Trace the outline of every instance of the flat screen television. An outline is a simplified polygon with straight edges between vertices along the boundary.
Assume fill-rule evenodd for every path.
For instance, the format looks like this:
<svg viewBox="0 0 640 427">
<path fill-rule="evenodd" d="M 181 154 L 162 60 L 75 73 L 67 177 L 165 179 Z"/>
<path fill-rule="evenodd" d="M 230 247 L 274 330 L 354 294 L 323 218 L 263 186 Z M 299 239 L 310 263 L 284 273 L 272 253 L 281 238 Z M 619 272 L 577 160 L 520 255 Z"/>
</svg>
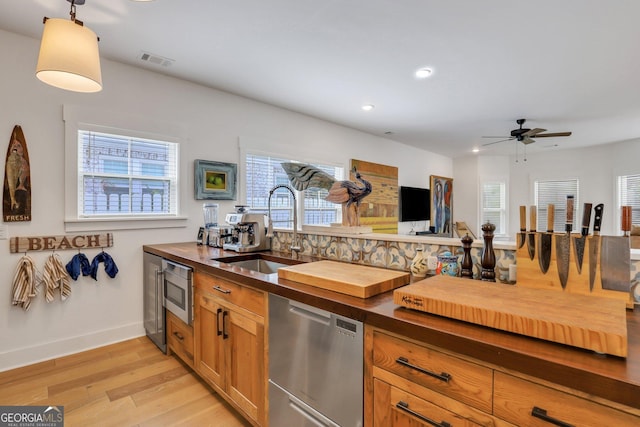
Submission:
<svg viewBox="0 0 640 427">
<path fill-rule="evenodd" d="M 399 189 L 399 222 L 410 222 L 430 220 L 430 190 L 425 188 L 421 188 L 401 186 Z"/>
</svg>

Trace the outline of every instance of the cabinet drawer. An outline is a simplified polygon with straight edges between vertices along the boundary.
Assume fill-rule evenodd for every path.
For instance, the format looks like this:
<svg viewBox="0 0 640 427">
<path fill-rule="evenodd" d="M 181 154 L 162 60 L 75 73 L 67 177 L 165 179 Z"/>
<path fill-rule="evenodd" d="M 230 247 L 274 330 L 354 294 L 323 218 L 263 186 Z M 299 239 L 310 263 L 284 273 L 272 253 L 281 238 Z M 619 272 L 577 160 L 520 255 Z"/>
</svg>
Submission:
<svg viewBox="0 0 640 427">
<path fill-rule="evenodd" d="M 450 426 L 473 427 L 481 425 L 475 423 L 438 406 L 379 380 L 374 379 L 374 408 L 375 413 L 374 420 L 374 427 L 417 426 L 437 426 L 446 427 Z"/>
<path fill-rule="evenodd" d="M 425 387 L 431 389 L 486 412 L 491 414 L 492 408 L 493 374 L 491 369 L 457 358 L 423 346 L 375 331 L 373 338 L 373 364 L 378 367 Z"/>
<path fill-rule="evenodd" d="M 196 288 L 202 291 L 212 295 L 226 302 L 236 305 L 252 312 L 260 316 L 264 317 L 266 312 L 266 293 L 255 289 L 230 282 L 204 273 L 196 272 L 194 276 L 195 284 Z"/>
<path fill-rule="evenodd" d="M 576 396 L 500 372 L 495 372 L 494 415 L 507 421 L 520 425 L 547 427 L 552 425 L 567 426 L 640 426 L 640 418 L 580 397 Z"/>
<path fill-rule="evenodd" d="M 186 363 L 193 368 L 194 364 L 194 352 L 193 329 L 167 310 L 167 329 L 167 344 L 171 351 L 175 353 Z"/>
</svg>

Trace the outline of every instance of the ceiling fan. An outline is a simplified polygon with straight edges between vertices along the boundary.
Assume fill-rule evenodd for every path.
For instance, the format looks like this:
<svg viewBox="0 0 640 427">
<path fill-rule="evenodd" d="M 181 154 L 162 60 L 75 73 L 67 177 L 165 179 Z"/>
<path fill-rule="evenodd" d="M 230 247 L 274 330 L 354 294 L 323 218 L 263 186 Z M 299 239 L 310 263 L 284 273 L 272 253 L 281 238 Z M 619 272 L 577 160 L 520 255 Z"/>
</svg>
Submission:
<svg viewBox="0 0 640 427">
<path fill-rule="evenodd" d="M 510 131 L 510 137 L 502 136 L 495 137 L 491 136 L 485 136 L 482 138 L 505 138 L 500 140 L 487 143 L 482 145 L 485 146 L 490 145 L 505 141 L 516 140 L 526 145 L 535 142 L 533 138 L 546 137 L 563 137 L 570 136 L 573 132 L 566 132 L 544 133 L 547 129 L 537 128 L 531 129 L 523 128 L 523 124 L 527 121 L 523 118 L 516 121 L 520 128 Z"/>
</svg>

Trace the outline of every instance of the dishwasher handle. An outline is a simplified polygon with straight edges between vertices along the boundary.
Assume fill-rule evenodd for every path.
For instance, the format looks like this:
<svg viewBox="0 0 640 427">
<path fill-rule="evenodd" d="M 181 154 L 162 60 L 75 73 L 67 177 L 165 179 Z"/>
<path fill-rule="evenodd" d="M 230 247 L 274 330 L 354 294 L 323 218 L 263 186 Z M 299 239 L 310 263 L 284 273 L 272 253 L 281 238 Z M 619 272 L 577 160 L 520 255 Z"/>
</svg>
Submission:
<svg viewBox="0 0 640 427">
<path fill-rule="evenodd" d="M 329 326 L 331 323 L 331 313 L 321 309 L 316 308 L 312 306 L 294 301 L 289 299 L 289 312 L 298 316 Z"/>
</svg>

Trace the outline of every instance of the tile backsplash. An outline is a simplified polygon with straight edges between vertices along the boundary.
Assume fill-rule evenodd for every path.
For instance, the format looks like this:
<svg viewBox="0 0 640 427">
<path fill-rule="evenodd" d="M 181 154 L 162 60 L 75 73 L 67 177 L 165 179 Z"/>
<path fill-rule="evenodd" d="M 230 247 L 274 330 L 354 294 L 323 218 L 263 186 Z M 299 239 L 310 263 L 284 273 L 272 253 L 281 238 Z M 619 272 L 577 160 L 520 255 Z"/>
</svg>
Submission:
<svg viewBox="0 0 640 427">
<path fill-rule="evenodd" d="M 445 244 L 427 243 L 416 241 L 402 241 L 401 236 L 395 236 L 391 239 L 385 239 L 383 235 L 378 238 L 371 238 L 371 234 L 364 236 L 338 236 L 303 232 L 298 234 L 301 244 L 302 254 L 328 259 L 405 271 L 409 271 L 411 262 L 416 253 L 416 248 L 423 247 L 424 257 L 436 257 L 446 252 L 462 257 L 463 253 L 462 245 L 451 244 L 451 239 L 446 239 Z M 496 279 L 504 283 L 508 282 L 509 266 L 516 263 L 516 257 L 515 250 L 505 249 L 494 249 L 496 260 Z M 278 252 L 288 252 L 291 244 L 292 232 L 282 231 L 276 231 L 272 243 L 272 250 Z M 640 260 L 632 260 L 630 274 L 631 283 L 634 300 L 640 302 Z M 470 252 L 474 266 L 473 270 L 474 278 L 479 278 L 481 270 L 481 259 L 482 247 L 474 246 Z"/>
</svg>

